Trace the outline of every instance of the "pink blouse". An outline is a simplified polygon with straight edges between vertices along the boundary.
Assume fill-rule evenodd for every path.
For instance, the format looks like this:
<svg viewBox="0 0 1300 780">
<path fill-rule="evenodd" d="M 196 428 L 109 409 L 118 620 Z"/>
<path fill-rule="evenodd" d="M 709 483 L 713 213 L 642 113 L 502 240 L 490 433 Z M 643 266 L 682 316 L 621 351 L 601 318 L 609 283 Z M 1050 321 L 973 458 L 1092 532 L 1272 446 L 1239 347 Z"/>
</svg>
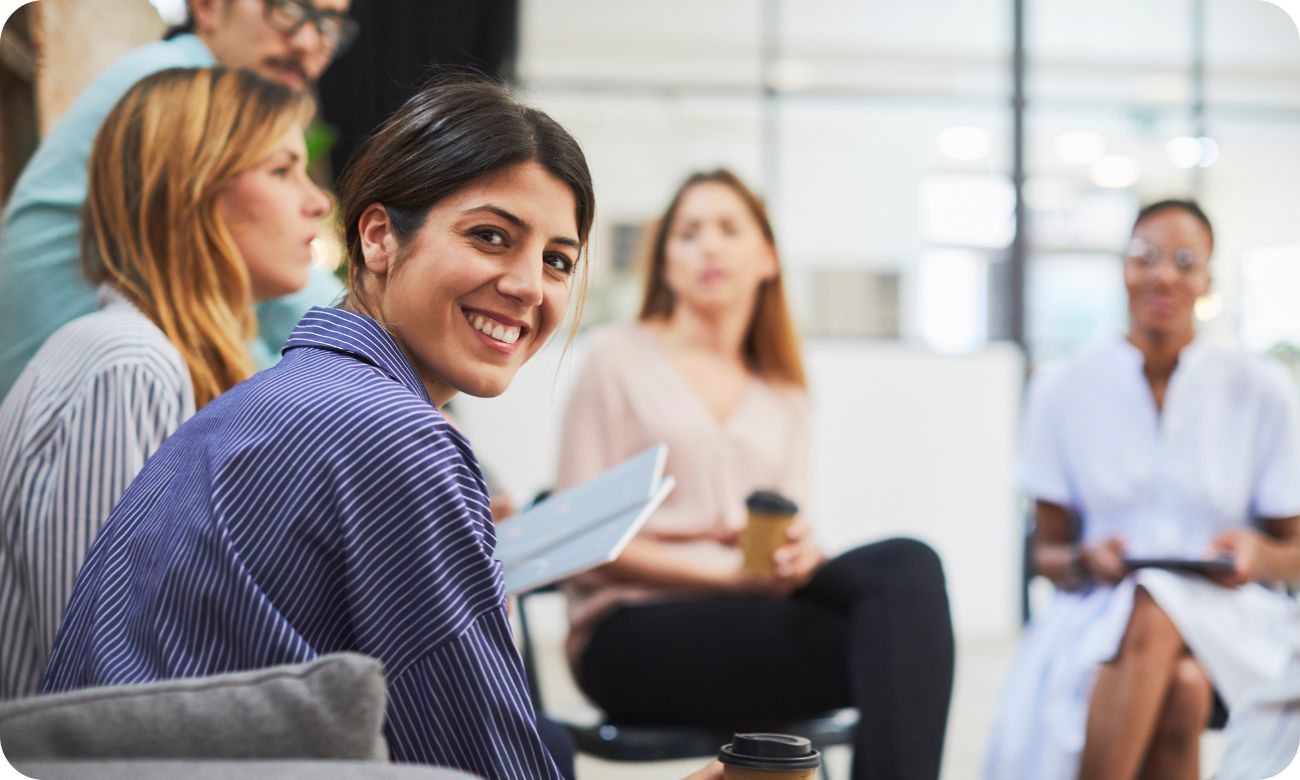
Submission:
<svg viewBox="0 0 1300 780">
<path fill-rule="evenodd" d="M 756 489 L 776 490 L 802 505 L 806 499 L 809 401 L 803 389 L 753 379 L 726 421 L 719 422 L 686 382 L 645 326 L 614 327 L 592 336 L 590 352 L 569 399 L 563 424 L 557 488 L 573 485 L 660 441 L 669 445 L 665 473 L 676 477 L 676 487 L 640 533 L 646 537 L 678 543 L 683 551 L 705 564 L 739 567 L 740 553 L 733 536 L 746 522 L 745 498 Z M 684 594 L 683 590 L 615 582 L 596 571 L 570 580 L 564 587 L 569 600 L 570 633 L 566 647 L 571 662 L 575 664 L 596 624 L 621 604 Z"/>
</svg>

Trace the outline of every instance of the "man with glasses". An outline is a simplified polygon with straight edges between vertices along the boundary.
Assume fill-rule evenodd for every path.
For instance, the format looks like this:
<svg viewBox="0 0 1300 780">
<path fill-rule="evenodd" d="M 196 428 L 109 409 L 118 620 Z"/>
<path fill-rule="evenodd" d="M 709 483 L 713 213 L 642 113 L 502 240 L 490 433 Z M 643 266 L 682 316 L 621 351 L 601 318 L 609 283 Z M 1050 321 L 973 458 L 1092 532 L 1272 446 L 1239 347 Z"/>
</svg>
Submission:
<svg viewBox="0 0 1300 780">
<path fill-rule="evenodd" d="M 140 78 L 170 67 L 240 66 L 297 89 L 306 89 L 357 33 L 357 23 L 347 15 L 349 0 L 188 0 L 189 22 L 168 39 L 130 51 L 95 79 L 50 130 L 20 176 L 5 211 L 0 237 L 0 400 L 5 395 L 32 356 L 51 333 L 66 322 L 96 309 L 96 294 L 84 278 L 79 261 L 80 213 L 86 195 L 88 154 L 100 124 L 121 95 Z M 330 305 L 342 288 L 328 272 L 313 268 L 312 280 L 302 292 L 258 306 L 260 332 L 252 351 L 262 367 L 275 361 L 281 345 L 302 313 L 312 305 Z"/>
<path fill-rule="evenodd" d="M 272 0 L 190 0 L 191 22 L 189 26 L 221 65 L 248 68 L 265 77 L 298 89 L 304 89 L 319 76 L 334 56 L 351 41 L 357 31 L 357 24 L 347 13 L 348 0 Z"/>
</svg>

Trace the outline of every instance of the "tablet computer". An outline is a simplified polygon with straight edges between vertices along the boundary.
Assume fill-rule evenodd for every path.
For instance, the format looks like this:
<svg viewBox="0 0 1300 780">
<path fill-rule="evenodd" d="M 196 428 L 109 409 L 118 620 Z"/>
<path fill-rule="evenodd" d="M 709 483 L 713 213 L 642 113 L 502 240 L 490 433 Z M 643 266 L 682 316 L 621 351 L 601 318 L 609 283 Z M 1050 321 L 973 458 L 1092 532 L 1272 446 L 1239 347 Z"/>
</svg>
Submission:
<svg viewBox="0 0 1300 780">
<path fill-rule="evenodd" d="M 667 454 L 667 445 L 659 444 L 650 447 L 589 479 L 553 494 L 545 500 L 509 518 L 497 526 L 495 559 L 507 565 L 533 557 L 545 550 L 617 515 L 640 507 L 655 496 L 661 485 Z"/>
<path fill-rule="evenodd" d="M 1230 556 L 1222 556 L 1211 559 L 1151 558 L 1124 558 L 1124 565 L 1130 569 L 1155 568 L 1206 575 L 1217 574 L 1230 574 L 1235 571 L 1235 560 Z"/>
<path fill-rule="evenodd" d="M 583 528 L 575 533 L 529 555 L 503 562 L 502 575 L 507 593 L 513 595 L 530 591 L 615 560 L 622 552 L 630 541 L 673 489 L 675 482 L 671 476 L 664 476 L 653 496 L 611 517 Z"/>
</svg>

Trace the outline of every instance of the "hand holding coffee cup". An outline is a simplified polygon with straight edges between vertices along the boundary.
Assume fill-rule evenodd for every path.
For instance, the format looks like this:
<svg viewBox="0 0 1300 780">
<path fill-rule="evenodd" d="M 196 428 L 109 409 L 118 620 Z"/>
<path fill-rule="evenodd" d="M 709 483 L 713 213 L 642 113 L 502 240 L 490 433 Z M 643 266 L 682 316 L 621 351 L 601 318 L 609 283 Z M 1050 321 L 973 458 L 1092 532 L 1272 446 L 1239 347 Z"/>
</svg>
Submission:
<svg viewBox="0 0 1300 780">
<path fill-rule="evenodd" d="M 773 578 L 777 575 L 774 553 L 788 542 L 791 527 L 797 518 L 798 508 L 793 501 L 773 491 L 760 490 L 753 493 L 747 498 L 748 520 L 740 538 L 743 555 L 742 569 L 745 573 L 762 577 Z"/>
<path fill-rule="evenodd" d="M 779 734 L 760 733 L 734 734 L 732 742 L 723 746 L 719 752 L 719 760 L 724 765 L 724 780 L 812 780 L 821 766 L 821 754 L 812 748 L 810 741 L 803 737 Z"/>
</svg>

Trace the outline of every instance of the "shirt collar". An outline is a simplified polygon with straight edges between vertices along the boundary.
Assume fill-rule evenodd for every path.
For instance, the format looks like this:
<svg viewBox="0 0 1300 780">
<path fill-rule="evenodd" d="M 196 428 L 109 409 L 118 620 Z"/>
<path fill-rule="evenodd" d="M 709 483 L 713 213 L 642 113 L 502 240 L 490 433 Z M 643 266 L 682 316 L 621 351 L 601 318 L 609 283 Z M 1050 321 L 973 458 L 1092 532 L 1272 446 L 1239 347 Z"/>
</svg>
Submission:
<svg viewBox="0 0 1300 780">
<path fill-rule="evenodd" d="M 432 404 L 419 377 L 402 350 L 389 333 L 373 319 L 363 314 L 336 308 L 312 307 L 300 320 L 282 349 L 282 354 L 287 354 L 293 349 L 305 347 L 325 349 L 349 355 L 374 366 Z"/>
<path fill-rule="evenodd" d="M 168 44 L 182 50 L 188 55 L 187 61 L 192 62 L 199 66 L 213 66 L 218 64 L 216 58 L 203 41 L 194 33 L 182 33 L 166 40 Z"/>
<path fill-rule="evenodd" d="M 1124 335 L 1120 334 L 1116 341 L 1117 350 L 1126 366 L 1132 370 L 1139 373 L 1143 370 L 1145 363 L 1145 357 L 1141 350 Z M 1198 331 L 1192 340 L 1179 351 L 1177 368 L 1182 368 L 1194 362 L 1204 352 L 1209 339 Z"/>
<path fill-rule="evenodd" d="M 126 306 L 137 309 L 116 287 L 106 282 L 99 285 L 96 290 L 98 309 L 104 309 Z"/>
</svg>

